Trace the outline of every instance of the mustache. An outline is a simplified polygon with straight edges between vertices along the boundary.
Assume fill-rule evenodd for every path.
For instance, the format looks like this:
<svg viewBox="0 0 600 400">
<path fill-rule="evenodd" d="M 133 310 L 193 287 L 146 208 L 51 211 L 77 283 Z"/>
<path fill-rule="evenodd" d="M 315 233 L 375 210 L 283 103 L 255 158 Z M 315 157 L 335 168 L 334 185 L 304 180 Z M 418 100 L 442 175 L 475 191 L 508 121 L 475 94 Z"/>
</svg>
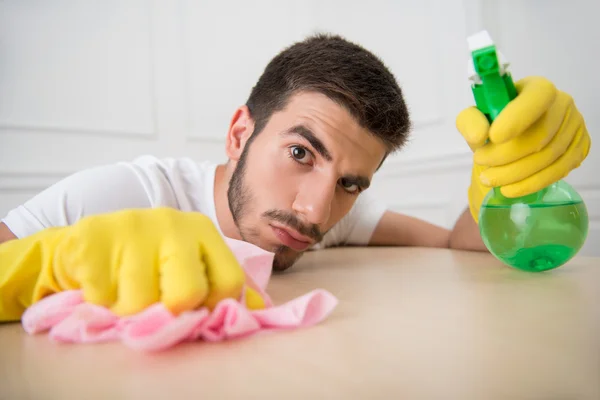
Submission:
<svg viewBox="0 0 600 400">
<path fill-rule="evenodd" d="M 311 225 L 309 226 L 305 225 L 293 214 L 279 210 L 270 210 L 263 213 L 263 217 L 265 217 L 283 224 L 288 226 L 294 229 L 299 232 L 299 233 L 312 239 L 317 243 L 321 241 L 323 237 L 323 235 L 320 229 L 317 225 Z"/>
</svg>

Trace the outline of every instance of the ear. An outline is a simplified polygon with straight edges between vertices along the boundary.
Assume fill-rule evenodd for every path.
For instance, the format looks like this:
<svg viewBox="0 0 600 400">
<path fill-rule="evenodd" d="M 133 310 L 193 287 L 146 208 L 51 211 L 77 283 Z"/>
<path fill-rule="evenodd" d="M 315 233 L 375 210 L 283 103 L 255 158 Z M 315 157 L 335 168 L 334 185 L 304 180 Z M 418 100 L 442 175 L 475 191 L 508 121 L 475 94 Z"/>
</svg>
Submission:
<svg viewBox="0 0 600 400">
<path fill-rule="evenodd" d="M 250 114 L 248 107 L 244 105 L 238 108 L 235 112 L 231 120 L 226 140 L 226 152 L 229 159 L 234 161 L 238 161 L 248 140 L 252 134 L 254 129 L 254 122 Z"/>
</svg>

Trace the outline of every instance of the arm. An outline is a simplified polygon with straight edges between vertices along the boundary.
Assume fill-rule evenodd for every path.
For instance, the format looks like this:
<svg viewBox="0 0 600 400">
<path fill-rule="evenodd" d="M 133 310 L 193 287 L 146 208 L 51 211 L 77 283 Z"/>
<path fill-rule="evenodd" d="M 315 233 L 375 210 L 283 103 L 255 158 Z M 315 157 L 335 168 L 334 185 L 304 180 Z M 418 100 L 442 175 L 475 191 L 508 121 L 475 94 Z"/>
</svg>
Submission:
<svg viewBox="0 0 600 400">
<path fill-rule="evenodd" d="M 480 235 L 479 227 L 473 218 L 468 208 L 461 214 L 461 215 L 455 224 L 450 236 L 449 243 L 449 247 L 455 249 L 479 251 L 488 251 Z"/>
<path fill-rule="evenodd" d="M 61 238 L 57 232 L 64 232 L 63 228 L 73 226 L 84 217 L 100 214 L 109 214 L 104 218 L 99 218 L 94 221 L 109 220 L 112 211 L 147 208 L 157 205 L 173 205 L 171 186 L 165 183 L 158 167 L 142 169 L 139 164 L 118 163 L 84 170 L 71 175 L 52 185 L 13 210 L 0 222 L 0 321 L 17 320 L 25 309 L 33 302 L 47 294 L 70 288 L 62 284 L 77 281 L 74 277 L 64 280 L 57 279 L 53 267 L 60 259 L 54 259 L 54 252 Z M 95 243 L 96 236 L 83 239 L 83 247 L 87 249 L 85 254 L 109 243 L 114 237 L 106 238 L 100 243 Z M 112 230 L 116 236 L 130 221 L 124 218 L 122 226 L 116 221 L 112 222 L 120 228 Z M 96 254 L 80 266 L 89 266 L 92 260 L 104 260 Z M 77 228 L 78 233 L 85 228 Z M 59 269 L 64 272 L 64 265 Z"/>
<path fill-rule="evenodd" d="M 430 247 L 439 248 L 449 248 L 466 250 L 487 251 L 479 234 L 478 226 L 472 218 L 468 210 L 464 212 L 457 221 L 452 231 L 419 219 L 388 210 L 384 213 L 371 238 L 369 245 L 400 246 Z"/>
<path fill-rule="evenodd" d="M 444 228 L 413 217 L 388 210 L 383 215 L 372 235 L 369 245 L 384 246 L 405 246 L 428 247 L 434 247 L 445 248 L 449 247 L 450 231 Z"/>
<path fill-rule="evenodd" d="M 405 246 L 487 251 L 479 234 L 479 228 L 471 216 L 469 209 L 462 213 L 452 231 L 414 217 L 409 216 L 389 210 L 378 198 L 367 193 L 363 193 L 348 214 L 332 229 L 326 234 L 324 239 L 316 248 L 323 248 L 340 245 L 355 246 Z"/>
<path fill-rule="evenodd" d="M 3 222 L 0 222 L 0 244 L 7 241 L 12 240 L 17 238 Z"/>
<path fill-rule="evenodd" d="M 0 229 L 0 242 L 16 238 L 23 238 L 47 228 L 72 225 L 84 216 L 109 212 L 126 208 L 141 208 L 150 206 L 151 202 L 140 179 L 136 175 L 131 168 L 123 164 L 114 164 L 84 170 L 71 175 L 52 185 L 30 199 L 23 204 L 11 210 L 1 222 Z"/>
</svg>

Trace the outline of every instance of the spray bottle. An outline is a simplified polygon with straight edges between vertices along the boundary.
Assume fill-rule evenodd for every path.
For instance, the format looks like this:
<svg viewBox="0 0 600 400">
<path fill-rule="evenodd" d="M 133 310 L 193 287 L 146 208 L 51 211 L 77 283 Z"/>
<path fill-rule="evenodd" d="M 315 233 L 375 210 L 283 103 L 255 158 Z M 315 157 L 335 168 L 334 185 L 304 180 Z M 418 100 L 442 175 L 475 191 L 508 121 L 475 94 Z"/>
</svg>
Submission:
<svg viewBox="0 0 600 400">
<path fill-rule="evenodd" d="M 508 198 L 502 195 L 499 187 L 494 187 L 489 191 L 480 208 L 479 219 L 480 233 L 487 248 L 494 256 L 507 265 L 522 270 L 534 272 L 550 270 L 562 266 L 578 253 L 587 238 L 588 228 L 588 214 L 584 201 L 574 188 L 564 181 L 560 180 L 537 192 L 522 197 Z M 506 105 L 518 95 L 506 62 L 485 30 L 469 37 L 468 42 L 472 57 L 469 61 L 471 86 L 477 107 L 487 118 L 491 124 Z"/>
</svg>

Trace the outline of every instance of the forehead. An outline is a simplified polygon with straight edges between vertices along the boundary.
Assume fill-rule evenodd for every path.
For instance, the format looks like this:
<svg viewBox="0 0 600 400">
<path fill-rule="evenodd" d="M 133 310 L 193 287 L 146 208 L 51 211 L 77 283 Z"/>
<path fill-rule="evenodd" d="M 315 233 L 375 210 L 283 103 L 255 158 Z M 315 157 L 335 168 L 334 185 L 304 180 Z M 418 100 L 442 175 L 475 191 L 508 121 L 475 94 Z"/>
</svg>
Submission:
<svg viewBox="0 0 600 400">
<path fill-rule="evenodd" d="M 270 125 L 274 134 L 284 132 L 292 127 L 300 125 L 304 126 L 311 130 L 317 137 L 323 141 L 333 155 L 351 157 L 357 162 L 361 159 L 367 162 L 371 161 L 378 166 L 386 151 L 386 147 L 382 141 L 360 125 L 347 109 L 343 107 L 323 94 L 314 92 L 303 92 L 292 95 L 285 109 L 272 116 Z"/>
</svg>

